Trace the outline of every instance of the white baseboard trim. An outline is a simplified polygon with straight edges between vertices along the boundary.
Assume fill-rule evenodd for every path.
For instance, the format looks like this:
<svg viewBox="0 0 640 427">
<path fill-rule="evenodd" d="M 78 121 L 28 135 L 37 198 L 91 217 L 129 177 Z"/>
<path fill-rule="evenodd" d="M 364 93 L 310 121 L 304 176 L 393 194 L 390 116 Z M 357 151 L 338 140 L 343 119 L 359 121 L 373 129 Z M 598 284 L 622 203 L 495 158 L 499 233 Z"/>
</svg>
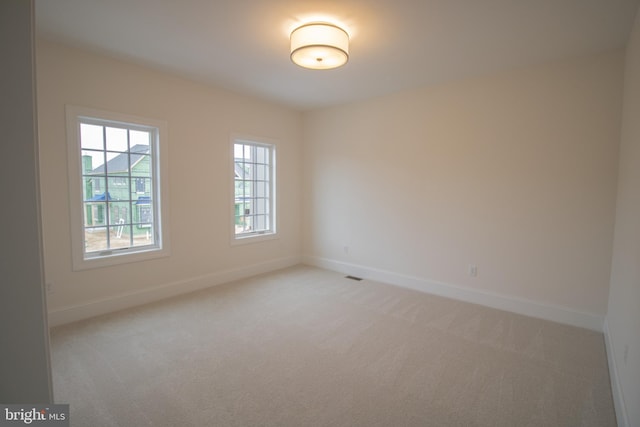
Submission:
<svg viewBox="0 0 640 427">
<path fill-rule="evenodd" d="M 609 370 L 613 398 L 618 427 L 630 427 L 624 397 L 619 379 L 618 372 L 613 343 L 613 339 L 609 329 L 607 320 L 605 318 L 604 327 L 604 334 Z"/>
<path fill-rule="evenodd" d="M 355 264 L 312 256 L 303 256 L 303 263 L 309 265 L 335 271 L 342 273 L 412 289 L 436 295 L 511 312 L 593 330 L 603 333 L 604 316 L 581 312 L 568 308 L 490 292 L 476 290 L 454 285 L 438 282 Z"/>
<path fill-rule="evenodd" d="M 182 280 L 111 297 L 89 301 L 85 303 L 76 305 L 63 307 L 51 310 L 48 312 L 49 327 L 53 327 L 97 316 L 140 305 L 187 293 L 246 278 L 265 273 L 301 264 L 301 256 L 292 256 L 264 262 L 240 268 L 223 271 Z"/>
</svg>

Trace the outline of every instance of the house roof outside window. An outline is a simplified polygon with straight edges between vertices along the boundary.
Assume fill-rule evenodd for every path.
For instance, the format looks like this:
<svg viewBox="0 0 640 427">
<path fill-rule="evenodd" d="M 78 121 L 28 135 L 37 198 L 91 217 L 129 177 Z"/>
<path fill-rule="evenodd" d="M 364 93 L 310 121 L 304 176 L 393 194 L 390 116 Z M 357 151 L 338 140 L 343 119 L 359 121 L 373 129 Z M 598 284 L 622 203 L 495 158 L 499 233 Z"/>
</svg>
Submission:
<svg viewBox="0 0 640 427">
<path fill-rule="evenodd" d="M 133 168 L 137 163 L 143 159 L 145 155 L 149 154 L 149 145 L 138 144 L 131 147 L 130 153 L 121 153 L 107 162 L 107 170 L 109 174 L 116 173 L 126 173 L 129 169 L 129 155 L 131 158 L 131 168 Z M 105 174 L 105 165 L 103 164 L 92 170 L 92 174 Z"/>
</svg>

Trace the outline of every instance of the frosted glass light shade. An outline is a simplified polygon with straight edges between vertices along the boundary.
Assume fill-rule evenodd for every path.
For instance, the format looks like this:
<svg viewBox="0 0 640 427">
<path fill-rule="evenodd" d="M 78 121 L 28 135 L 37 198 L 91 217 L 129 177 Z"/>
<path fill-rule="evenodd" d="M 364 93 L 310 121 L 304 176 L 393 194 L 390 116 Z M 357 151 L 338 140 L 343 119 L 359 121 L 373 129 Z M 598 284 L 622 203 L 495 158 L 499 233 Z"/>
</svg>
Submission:
<svg viewBox="0 0 640 427">
<path fill-rule="evenodd" d="M 339 67 L 343 65 L 348 61 L 349 55 L 349 36 L 344 30 L 334 25 L 325 23 L 311 23 L 300 26 L 291 33 L 291 60 L 296 64 L 304 68 L 317 69 L 330 69 Z"/>
</svg>

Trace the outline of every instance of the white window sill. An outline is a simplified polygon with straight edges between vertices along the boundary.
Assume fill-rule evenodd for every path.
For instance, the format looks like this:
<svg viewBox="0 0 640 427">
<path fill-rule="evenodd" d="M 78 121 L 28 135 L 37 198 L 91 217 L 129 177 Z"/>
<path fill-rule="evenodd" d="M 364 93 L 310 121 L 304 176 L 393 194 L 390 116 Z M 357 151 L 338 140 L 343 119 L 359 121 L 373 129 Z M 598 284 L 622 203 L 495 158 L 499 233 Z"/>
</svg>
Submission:
<svg viewBox="0 0 640 427">
<path fill-rule="evenodd" d="M 278 239 L 280 237 L 276 234 L 278 233 L 270 232 L 269 233 L 259 234 L 252 234 L 244 236 L 233 236 L 231 242 L 232 246 L 249 244 Z"/>
<path fill-rule="evenodd" d="M 142 250 L 134 252 L 125 252 L 119 253 L 116 251 L 109 255 L 90 257 L 79 260 L 74 260 L 73 267 L 74 271 L 88 270 L 89 269 L 113 266 L 127 263 L 131 263 L 155 259 L 170 256 L 170 251 L 166 248 L 161 249 L 155 248 L 146 250 Z"/>
</svg>

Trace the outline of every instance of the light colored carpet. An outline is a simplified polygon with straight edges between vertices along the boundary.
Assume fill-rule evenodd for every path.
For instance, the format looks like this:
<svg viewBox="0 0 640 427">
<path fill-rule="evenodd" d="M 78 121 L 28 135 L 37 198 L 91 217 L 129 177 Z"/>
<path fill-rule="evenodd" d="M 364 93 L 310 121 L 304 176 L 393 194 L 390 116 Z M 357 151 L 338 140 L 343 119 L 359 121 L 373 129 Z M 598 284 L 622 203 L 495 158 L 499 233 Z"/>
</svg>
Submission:
<svg viewBox="0 0 640 427">
<path fill-rule="evenodd" d="M 357 283 L 337 273 L 301 266 L 221 286 L 166 301 L 52 329 L 52 357 L 56 403 L 70 403 L 72 426 L 434 426 L 615 426 L 615 419 L 602 334 L 455 301 L 366 280 Z"/>
</svg>

